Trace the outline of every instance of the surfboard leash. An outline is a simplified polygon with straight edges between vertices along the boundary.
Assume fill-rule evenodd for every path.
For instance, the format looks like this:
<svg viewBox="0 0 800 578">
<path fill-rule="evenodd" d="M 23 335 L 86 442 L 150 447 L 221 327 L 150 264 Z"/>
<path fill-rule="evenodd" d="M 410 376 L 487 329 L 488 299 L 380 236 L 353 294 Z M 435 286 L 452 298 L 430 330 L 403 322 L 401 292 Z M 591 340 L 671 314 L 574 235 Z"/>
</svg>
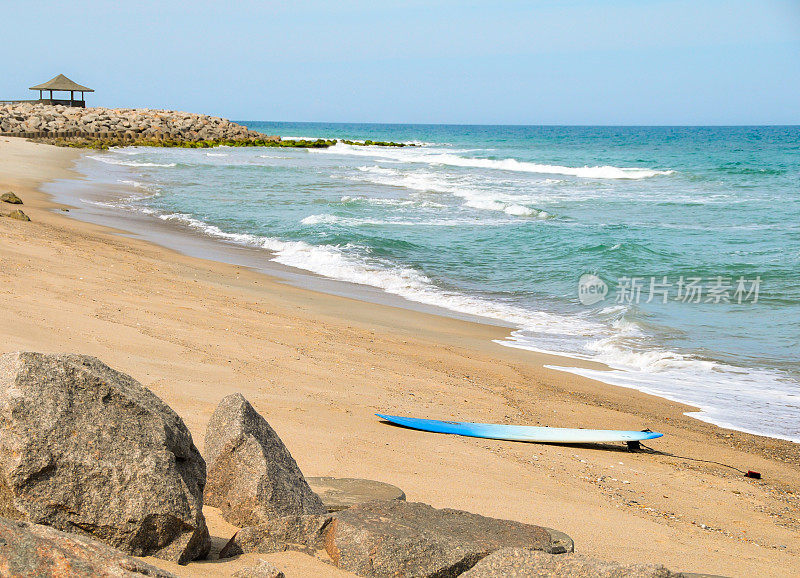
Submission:
<svg viewBox="0 0 800 578">
<path fill-rule="evenodd" d="M 749 478 L 758 479 L 762 477 L 760 473 L 752 470 L 743 470 L 731 465 L 724 463 L 718 461 L 678 455 L 672 453 L 654 449 L 644 444 L 640 444 L 642 448 L 644 448 L 655 454 L 664 455 L 670 457 L 713 464 L 729 468 L 738 472 Z"/>
</svg>

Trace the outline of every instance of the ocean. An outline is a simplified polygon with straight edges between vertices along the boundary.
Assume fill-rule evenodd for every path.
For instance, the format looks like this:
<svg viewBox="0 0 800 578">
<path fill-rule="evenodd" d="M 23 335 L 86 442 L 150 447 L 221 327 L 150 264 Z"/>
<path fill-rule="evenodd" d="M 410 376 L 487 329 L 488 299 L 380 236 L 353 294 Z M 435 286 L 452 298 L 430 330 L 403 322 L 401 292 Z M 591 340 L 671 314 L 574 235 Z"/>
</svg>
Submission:
<svg viewBox="0 0 800 578">
<path fill-rule="evenodd" d="M 586 370 L 566 364 L 558 369 L 690 404 L 701 409 L 689 415 L 719 425 L 800 443 L 800 127 L 554 127 L 342 124 L 243 122 L 252 129 L 289 138 L 327 138 L 397 141 L 416 145 L 398 148 L 338 144 L 328 149 L 234 148 L 198 149 L 130 148 L 88 153 L 84 168 L 119 183 L 126 190 L 94 203 L 194 230 L 224 243 L 260 248 L 268 260 L 340 281 L 373 287 L 405 300 L 492 320 L 510 327 L 503 345 L 604 362 L 612 371 Z"/>
</svg>

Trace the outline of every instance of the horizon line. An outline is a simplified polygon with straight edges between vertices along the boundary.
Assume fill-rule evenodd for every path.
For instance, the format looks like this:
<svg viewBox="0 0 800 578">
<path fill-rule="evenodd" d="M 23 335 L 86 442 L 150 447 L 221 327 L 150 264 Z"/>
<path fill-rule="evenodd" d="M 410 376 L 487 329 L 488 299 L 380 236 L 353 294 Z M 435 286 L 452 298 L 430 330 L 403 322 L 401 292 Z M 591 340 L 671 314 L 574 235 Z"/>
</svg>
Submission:
<svg viewBox="0 0 800 578">
<path fill-rule="evenodd" d="M 504 123 L 456 123 L 444 122 L 440 123 L 420 122 L 388 122 L 366 121 L 302 121 L 243 119 L 236 119 L 231 117 L 231 121 L 239 123 L 255 122 L 279 124 L 339 124 L 362 125 L 386 125 L 409 126 L 464 126 L 487 127 L 543 127 L 566 128 L 762 128 L 766 127 L 785 128 L 800 128 L 800 123 L 787 124 L 781 123 L 751 124 L 560 124 L 556 123 L 532 124 L 524 123 L 520 124 Z"/>
</svg>

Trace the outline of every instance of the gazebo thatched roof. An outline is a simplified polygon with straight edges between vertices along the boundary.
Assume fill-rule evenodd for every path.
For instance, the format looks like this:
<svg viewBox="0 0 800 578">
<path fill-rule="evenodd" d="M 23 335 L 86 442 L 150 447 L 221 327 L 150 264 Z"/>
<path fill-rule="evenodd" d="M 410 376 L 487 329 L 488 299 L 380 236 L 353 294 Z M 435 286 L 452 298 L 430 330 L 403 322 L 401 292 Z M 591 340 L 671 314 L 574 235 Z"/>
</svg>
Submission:
<svg viewBox="0 0 800 578">
<path fill-rule="evenodd" d="M 85 92 L 94 92 L 94 90 L 92 89 L 78 84 L 61 74 L 47 82 L 30 88 L 30 90 L 66 91 Z"/>
</svg>

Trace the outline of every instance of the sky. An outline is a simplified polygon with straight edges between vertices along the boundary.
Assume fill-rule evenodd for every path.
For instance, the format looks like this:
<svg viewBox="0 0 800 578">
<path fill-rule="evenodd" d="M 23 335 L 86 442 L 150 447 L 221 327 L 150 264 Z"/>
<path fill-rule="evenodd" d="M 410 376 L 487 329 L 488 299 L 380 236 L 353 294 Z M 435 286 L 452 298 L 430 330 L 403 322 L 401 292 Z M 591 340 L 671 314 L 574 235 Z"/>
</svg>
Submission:
<svg viewBox="0 0 800 578">
<path fill-rule="evenodd" d="M 800 0 L 710 0 L 412 1 L 391 3 L 378 0 L 322 2 L 303 1 L 173 2 L 45 1 L 5 2 L 0 13 L 0 99 L 34 98 L 28 88 L 61 73 L 97 91 L 86 98 L 89 106 L 164 108 L 221 115 L 236 120 L 415 123 L 631 125 L 800 124 Z"/>
</svg>

